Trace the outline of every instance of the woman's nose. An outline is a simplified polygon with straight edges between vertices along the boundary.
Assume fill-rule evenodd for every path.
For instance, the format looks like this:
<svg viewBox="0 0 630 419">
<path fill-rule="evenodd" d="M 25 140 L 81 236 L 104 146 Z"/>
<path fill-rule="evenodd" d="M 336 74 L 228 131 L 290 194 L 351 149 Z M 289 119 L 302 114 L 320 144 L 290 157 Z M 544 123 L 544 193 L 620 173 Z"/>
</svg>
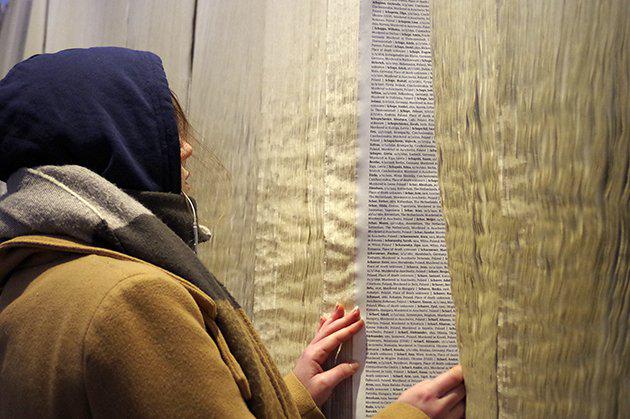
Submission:
<svg viewBox="0 0 630 419">
<path fill-rule="evenodd" d="M 192 147 L 189 143 L 185 142 L 183 142 L 180 149 L 180 156 L 182 161 L 184 161 L 191 156 L 193 151 Z"/>
</svg>

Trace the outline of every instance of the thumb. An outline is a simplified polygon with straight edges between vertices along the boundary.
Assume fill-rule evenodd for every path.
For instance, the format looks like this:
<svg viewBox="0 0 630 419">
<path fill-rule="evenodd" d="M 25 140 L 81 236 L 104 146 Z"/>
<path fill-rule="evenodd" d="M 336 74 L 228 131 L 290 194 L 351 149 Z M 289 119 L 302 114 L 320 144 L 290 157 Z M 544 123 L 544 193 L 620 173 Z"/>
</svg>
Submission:
<svg viewBox="0 0 630 419">
<path fill-rule="evenodd" d="M 358 371 L 360 365 L 356 362 L 350 362 L 348 363 L 342 363 L 320 374 L 319 374 L 321 382 L 329 389 L 332 389 L 338 385 L 339 383 L 348 378 Z"/>
</svg>

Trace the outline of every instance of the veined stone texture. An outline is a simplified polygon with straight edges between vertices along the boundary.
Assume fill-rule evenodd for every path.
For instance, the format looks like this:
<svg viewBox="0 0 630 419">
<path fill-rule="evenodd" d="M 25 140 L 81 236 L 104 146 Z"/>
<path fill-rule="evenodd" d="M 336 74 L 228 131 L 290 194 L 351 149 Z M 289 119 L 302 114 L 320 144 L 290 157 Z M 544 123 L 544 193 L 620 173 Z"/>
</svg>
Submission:
<svg viewBox="0 0 630 419">
<path fill-rule="evenodd" d="M 461 355 L 467 386 L 467 418 L 554 417 L 622 418 L 630 416 L 630 279 L 629 275 L 630 213 L 630 138 L 629 87 L 630 4 L 623 0 L 583 2 L 547 0 L 531 1 L 456 0 L 432 3 L 436 127 L 442 199 L 447 223 L 447 244 Z"/>
</svg>

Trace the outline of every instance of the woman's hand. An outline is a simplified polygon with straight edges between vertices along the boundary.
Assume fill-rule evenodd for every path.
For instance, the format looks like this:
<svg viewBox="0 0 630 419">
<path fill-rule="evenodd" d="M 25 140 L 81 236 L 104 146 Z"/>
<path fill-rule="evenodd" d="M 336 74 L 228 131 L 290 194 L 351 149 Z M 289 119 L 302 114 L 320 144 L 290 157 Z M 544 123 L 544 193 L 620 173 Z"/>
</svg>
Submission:
<svg viewBox="0 0 630 419">
<path fill-rule="evenodd" d="M 410 404 L 420 409 L 431 418 L 458 419 L 464 417 L 465 409 L 465 390 L 461 365 L 457 365 L 446 372 L 431 380 L 426 380 L 419 383 L 403 392 L 398 399 L 398 402 L 402 402 Z"/>
<path fill-rule="evenodd" d="M 321 406 L 330 396 L 333 390 L 340 382 L 353 375 L 359 368 L 359 364 L 355 362 L 349 363 L 342 363 L 326 371 L 322 367 L 331 354 L 334 354 L 342 343 L 350 339 L 364 326 L 364 322 L 360 317 L 360 313 L 358 307 L 346 315 L 343 306 L 337 305 L 330 317 L 321 316 L 315 337 L 303 352 L 295 365 L 293 372 L 309 392 L 317 405 Z"/>
</svg>

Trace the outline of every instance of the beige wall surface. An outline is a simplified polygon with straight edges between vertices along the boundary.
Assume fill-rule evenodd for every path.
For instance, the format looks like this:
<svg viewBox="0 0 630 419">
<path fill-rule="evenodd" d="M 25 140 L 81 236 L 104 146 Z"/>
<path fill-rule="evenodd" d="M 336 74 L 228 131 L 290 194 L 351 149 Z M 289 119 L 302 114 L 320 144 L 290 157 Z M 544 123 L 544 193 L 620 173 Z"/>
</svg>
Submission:
<svg viewBox="0 0 630 419">
<path fill-rule="evenodd" d="M 435 99 L 436 103 L 436 140 L 438 144 L 443 205 L 448 228 L 447 243 L 462 361 L 467 383 L 467 417 L 621 418 L 630 416 L 630 233 L 630 130 L 630 53 L 630 4 L 624 0 L 586 1 L 455 1 L 432 3 Z"/>
<path fill-rule="evenodd" d="M 195 47 L 189 101 L 190 115 L 202 138 L 201 148 L 211 150 L 231 176 L 228 181 L 210 160 L 196 162 L 195 186 L 204 192 L 198 195 L 202 207 L 213 211 L 207 222 L 213 227 L 215 238 L 202 257 L 248 312 L 282 370 L 287 371 L 312 335 L 316 323 L 323 310 L 331 308 L 336 301 L 352 304 L 354 261 L 354 154 L 356 122 L 356 64 L 359 3 L 355 1 L 307 2 L 277 1 L 239 1 L 230 2 L 198 2 Z M 332 145 L 346 149 L 329 158 L 327 153 L 334 149 Z M 332 214 L 327 210 L 335 204 L 343 210 Z M 346 41 L 341 49 L 333 42 Z M 339 186 L 340 176 L 348 181 Z"/>
</svg>

